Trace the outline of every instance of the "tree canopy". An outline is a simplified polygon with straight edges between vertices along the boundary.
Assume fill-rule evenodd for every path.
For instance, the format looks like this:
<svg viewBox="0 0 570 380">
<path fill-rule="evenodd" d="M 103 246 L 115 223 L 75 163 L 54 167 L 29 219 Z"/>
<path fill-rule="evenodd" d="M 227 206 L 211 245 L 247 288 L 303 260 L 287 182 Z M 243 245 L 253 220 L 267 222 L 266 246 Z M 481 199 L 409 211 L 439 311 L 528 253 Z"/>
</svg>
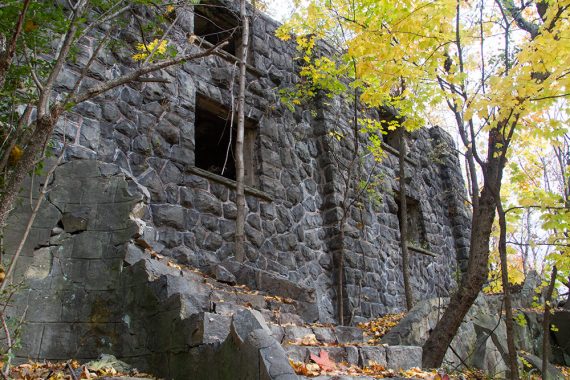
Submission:
<svg viewBox="0 0 570 380">
<path fill-rule="evenodd" d="M 411 129 L 421 126 L 426 116 L 443 103 L 448 110 L 442 120 L 453 126 L 463 145 L 460 150 L 465 156 L 473 214 L 469 267 L 440 322 L 424 346 L 424 366 L 439 366 L 448 346 L 464 316 L 487 279 L 490 237 L 497 211 L 501 230 L 505 232 L 505 212 L 501 200 L 501 189 L 506 168 L 512 157 L 511 145 L 523 143 L 525 135 L 539 132 L 549 141 L 565 133 L 565 126 L 552 124 L 548 129 L 535 120 L 570 95 L 570 0 L 531 1 L 518 4 L 511 0 L 468 2 L 446 0 L 442 1 L 313 0 L 304 3 L 296 14 L 279 30 L 279 36 L 285 40 L 294 35 L 301 51 L 308 91 L 319 89 L 334 91 L 345 86 L 359 89 L 362 101 L 371 106 L 392 106 L 398 110 L 402 126 Z M 318 40 L 325 40 L 339 55 L 334 61 L 316 54 L 314 48 Z M 346 73 L 353 79 L 347 85 L 334 81 L 340 71 Z M 516 378 L 516 360 L 511 356 L 511 375 Z M 509 302 L 508 287 L 504 287 L 505 302 Z M 506 242 L 503 233 L 500 240 L 501 248 L 505 248 Z M 567 234 L 567 227 L 561 223 L 559 230 Z M 509 351 L 514 353 L 514 346 L 510 341 Z M 508 324 L 510 305 L 506 305 Z"/>
</svg>

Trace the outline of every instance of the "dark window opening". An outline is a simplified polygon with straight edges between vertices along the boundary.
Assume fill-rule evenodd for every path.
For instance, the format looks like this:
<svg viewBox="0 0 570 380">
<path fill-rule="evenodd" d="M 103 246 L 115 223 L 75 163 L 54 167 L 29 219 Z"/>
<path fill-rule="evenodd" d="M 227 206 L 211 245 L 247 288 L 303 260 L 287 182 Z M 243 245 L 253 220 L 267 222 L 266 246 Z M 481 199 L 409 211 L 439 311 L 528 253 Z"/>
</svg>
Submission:
<svg viewBox="0 0 570 380">
<path fill-rule="evenodd" d="M 399 117 L 395 112 L 397 112 L 387 107 L 382 107 L 378 112 L 378 119 L 381 123 L 383 132 L 382 135 L 383 142 L 394 149 L 399 150 L 399 139 L 398 122 L 401 121 Z M 397 126 L 396 130 L 393 126 Z"/>
<path fill-rule="evenodd" d="M 423 217 L 418 200 L 406 196 L 407 216 L 406 214 L 407 222 L 407 231 L 406 242 L 418 248 L 429 249 L 427 241 Z M 398 211 L 400 208 L 399 195 L 396 201 L 398 205 Z M 401 222 L 401 216 L 399 211 L 398 214 L 399 222 Z"/>
<path fill-rule="evenodd" d="M 202 96 L 197 96 L 195 122 L 195 166 L 210 172 L 232 180 L 236 180 L 235 159 L 235 150 L 237 119 L 237 114 L 234 118 L 234 124 L 232 129 L 230 110 Z M 255 171 L 254 152 L 256 137 L 256 125 L 254 121 L 246 119 L 244 135 L 244 151 L 245 185 L 255 186 Z"/>
<path fill-rule="evenodd" d="M 399 134 L 398 130 L 386 130 L 383 132 L 382 139 L 383 137 L 383 142 L 393 148 L 399 151 Z"/>
<path fill-rule="evenodd" d="M 200 37 L 213 45 L 220 43 L 225 40 L 229 43 L 222 49 L 232 55 L 237 57 L 240 53 L 242 44 L 241 31 L 239 19 L 239 15 L 220 4 L 212 2 L 198 4 L 194 6 L 194 34 Z M 247 60 L 248 64 L 252 62 L 251 49 L 249 49 Z M 251 40 L 249 45 L 251 46 Z"/>
</svg>

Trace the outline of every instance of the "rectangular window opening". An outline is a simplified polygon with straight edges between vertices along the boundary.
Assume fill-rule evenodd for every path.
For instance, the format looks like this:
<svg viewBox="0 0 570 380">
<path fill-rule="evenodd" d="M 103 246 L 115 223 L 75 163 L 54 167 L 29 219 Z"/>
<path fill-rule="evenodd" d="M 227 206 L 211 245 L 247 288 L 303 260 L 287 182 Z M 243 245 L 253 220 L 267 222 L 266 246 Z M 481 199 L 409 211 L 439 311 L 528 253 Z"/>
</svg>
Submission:
<svg viewBox="0 0 570 380">
<path fill-rule="evenodd" d="M 232 180 L 236 180 L 235 159 L 235 154 L 237 119 L 237 115 L 234 116 L 233 129 L 231 123 L 231 110 L 203 96 L 197 96 L 195 118 L 195 166 L 210 172 Z M 249 186 L 256 186 L 255 168 L 255 145 L 257 134 L 257 124 L 252 120 L 246 118 L 244 134 L 244 183 Z"/>
<path fill-rule="evenodd" d="M 387 129 L 390 124 L 398 119 L 398 116 L 393 114 L 390 109 L 386 108 L 381 108 L 378 112 L 378 119 L 381 123 L 383 128 L 384 133 L 382 135 L 383 142 L 387 145 L 395 149 L 395 150 L 399 150 L 399 133 L 398 129 L 393 130 Z"/>
<path fill-rule="evenodd" d="M 235 57 L 239 56 L 241 50 L 242 42 L 239 14 L 232 11 L 222 4 L 213 1 L 211 2 L 203 2 L 194 6 L 194 34 L 200 37 L 213 45 L 215 45 L 227 39 L 229 43 L 222 49 Z M 247 62 L 251 64 L 252 60 L 251 49 L 248 50 Z M 251 47 L 251 40 L 249 46 Z"/>
<path fill-rule="evenodd" d="M 407 216 L 406 214 L 407 222 L 407 232 L 406 241 L 410 244 L 418 248 L 429 249 L 428 243 L 426 237 L 423 215 L 419 201 L 415 199 L 406 196 Z M 399 222 L 401 222 L 401 216 L 399 211 L 400 207 L 399 194 L 396 199 L 398 206 L 398 214 Z"/>
</svg>

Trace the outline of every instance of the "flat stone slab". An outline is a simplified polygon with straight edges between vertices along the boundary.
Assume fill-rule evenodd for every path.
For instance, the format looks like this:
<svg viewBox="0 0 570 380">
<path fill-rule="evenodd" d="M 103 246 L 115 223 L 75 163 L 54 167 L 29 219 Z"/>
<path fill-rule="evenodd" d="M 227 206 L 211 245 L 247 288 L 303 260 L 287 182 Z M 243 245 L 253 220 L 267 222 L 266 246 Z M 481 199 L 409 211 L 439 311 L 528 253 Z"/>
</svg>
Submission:
<svg viewBox="0 0 570 380">
<path fill-rule="evenodd" d="M 360 357 L 359 359 L 361 367 L 365 367 L 370 365 L 370 362 L 374 362 L 385 367 L 388 367 L 386 349 L 384 346 L 364 346 L 359 348 L 359 353 Z"/>
<path fill-rule="evenodd" d="M 332 361 L 339 363 L 344 362 L 355 365 L 359 365 L 359 357 L 358 348 L 354 346 L 343 347 L 325 346 L 307 346 L 285 345 L 284 347 L 287 354 L 290 359 L 297 362 L 309 362 L 311 353 L 312 355 L 320 356 L 321 351 L 326 351 Z"/>
<path fill-rule="evenodd" d="M 423 351 L 421 347 L 415 346 L 386 346 L 387 367 L 396 370 L 401 369 L 406 370 L 415 367 L 421 367 L 422 363 L 422 355 Z"/>
<path fill-rule="evenodd" d="M 342 344 L 355 343 L 359 343 L 364 341 L 363 333 L 362 329 L 357 327 L 345 326 L 335 326 L 334 330 L 336 337 L 338 343 Z"/>
<path fill-rule="evenodd" d="M 421 368 L 422 352 L 422 348 L 414 346 L 311 346 L 291 345 L 285 344 L 284 348 L 289 358 L 294 361 L 299 362 L 309 362 L 311 354 L 319 356 L 321 351 L 326 351 L 331 359 L 336 363 L 344 362 L 362 367 L 368 366 L 371 361 L 393 370 L 406 370 L 416 367 Z"/>
</svg>

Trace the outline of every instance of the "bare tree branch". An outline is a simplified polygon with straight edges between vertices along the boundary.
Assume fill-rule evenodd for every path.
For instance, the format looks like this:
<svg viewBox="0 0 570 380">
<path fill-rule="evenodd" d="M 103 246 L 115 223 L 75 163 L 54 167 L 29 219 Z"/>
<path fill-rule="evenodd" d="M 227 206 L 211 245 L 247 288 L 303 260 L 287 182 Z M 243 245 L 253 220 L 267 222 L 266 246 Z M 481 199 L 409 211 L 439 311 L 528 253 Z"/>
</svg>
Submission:
<svg viewBox="0 0 570 380">
<path fill-rule="evenodd" d="M 533 23 L 525 19 L 522 15 L 522 10 L 516 6 L 512 0 L 498 0 L 498 3 L 502 4 L 504 8 L 510 15 L 513 19 L 519 28 L 529 33 L 532 39 L 536 38 L 539 33 L 539 25 Z"/>
<path fill-rule="evenodd" d="M 189 54 L 179 57 L 159 62 L 146 66 L 107 82 L 101 83 L 79 94 L 70 97 L 63 105 L 73 104 L 77 104 L 97 96 L 105 92 L 129 82 L 137 80 L 142 76 L 146 74 L 172 66 L 180 63 L 205 57 L 214 53 L 219 49 L 226 45 L 228 41 L 225 41 L 206 50 L 195 54 Z"/>
<path fill-rule="evenodd" d="M 47 116 L 48 112 L 48 105 L 51 94 L 51 90 L 68 57 L 69 52 L 73 44 L 78 27 L 78 20 L 81 16 L 87 4 L 88 0 L 80 0 L 73 13 L 73 16 L 64 38 L 62 46 L 60 50 L 54 66 L 51 71 L 44 85 L 44 90 L 42 91 L 37 105 L 38 119 Z"/>
<path fill-rule="evenodd" d="M 3 87 L 7 71 L 11 65 L 12 60 L 15 54 L 18 39 L 22 31 L 23 26 L 25 17 L 30 4 L 30 0 L 24 0 L 23 6 L 16 23 L 14 32 L 9 43 L 8 44 L 7 48 L 4 52 L 0 52 L 0 88 Z"/>
</svg>

